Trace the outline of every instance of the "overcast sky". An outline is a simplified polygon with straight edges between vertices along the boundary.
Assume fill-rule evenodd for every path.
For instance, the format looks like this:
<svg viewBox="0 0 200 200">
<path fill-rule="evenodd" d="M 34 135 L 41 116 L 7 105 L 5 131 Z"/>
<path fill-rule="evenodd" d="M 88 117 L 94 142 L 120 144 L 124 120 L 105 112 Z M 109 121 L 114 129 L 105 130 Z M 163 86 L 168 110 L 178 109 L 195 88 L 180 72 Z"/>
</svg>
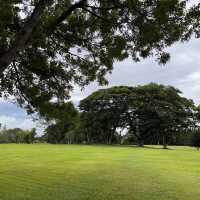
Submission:
<svg viewBox="0 0 200 200">
<path fill-rule="evenodd" d="M 200 104 L 200 40 L 196 40 L 194 39 L 187 43 L 182 44 L 178 43 L 174 45 L 169 50 L 171 54 L 171 59 L 165 66 L 161 66 L 156 63 L 154 58 L 149 58 L 138 63 L 133 62 L 131 59 L 127 59 L 123 62 L 115 63 L 113 73 L 108 76 L 109 83 L 108 87 L 116 85 L 127 85 L 131 86 L 140 85 L 146 84 L 152 82 L 175 86 L 175 87 L 180 89 L 183 93 L 183 95 L 194 100 L 196 104 Z M 4 124 L 9 128 L 20 127 L 18 128 L 29 129 L 35 127 L 41 130 L 41 125 L 38 123 L 32 121 L 31 118 L 26 115 L 25 111 L 19 108 L 15 105 L 6 101 L 0 100 L 0 123 Z M 76 87 L 72 95 L 72 99 L 76 105 L 77 105 L 80 100 L 90 94 L 94 91 L 101 88 L 96 84 L 94 83 L 86 87 L 84 91 L 81 91 Z"/>
</svg>

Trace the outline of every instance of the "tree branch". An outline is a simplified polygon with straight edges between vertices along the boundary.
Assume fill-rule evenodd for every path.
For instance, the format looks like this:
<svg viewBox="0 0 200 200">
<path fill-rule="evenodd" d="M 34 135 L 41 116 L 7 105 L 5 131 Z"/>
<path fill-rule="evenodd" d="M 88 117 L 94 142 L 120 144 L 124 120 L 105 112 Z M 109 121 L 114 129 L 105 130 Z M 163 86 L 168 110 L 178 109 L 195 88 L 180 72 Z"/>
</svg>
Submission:
<svg viewBox="0 0 200 200">
<path fill-rule="evenodd" d="M 88 12 L 94 16 L 100 19 L 109 23 L 111 22 L 107 19 L 102 17 L 89 9 L 85 8 L 87 7 L 82 7 L 82 9 Z"/>
<path fill-rule="evenodd" d="M 30 38 L 34 29 L 38 24 L 43 14 L 46 7 L 51 5 L 53 2 L 53 0 L 40 0 L 36 6 L 33 12 L 26 22 L 25 23 L 23 28 L 17 33 L 14 41 L 9 49 L 1 55 L 0 56 L 0 75 L 2 75 L 2 74 L 7 67 L 14 59 L 17 53 L 25 48 L 27 42 Z"/>
<path fill-rule="evenodd" d="M 71 13 L 78 8 L 82 8 L 85 3 L 87 0 L 80 0 L 80 1 L 74 4 L 61 14 L 54 22 L 49 28 L 48 33 L 50 33 L 61 23 L 69 16 L 70 16 Z"/>
<path fill-rule="evenodd" d="M 21 82 L 19 74 L 15 61 L 14 62 L 13 60 L 12 65 L 15 71 L 16 75 L 16 80 L 18 84 L 19 88 L 18 86 L 18 90 L 21 92 L 19 92 L 19 96 L 21 96 L 21 99 L 22 97 L 25 101 L 29 102 L 29 99 L 25 96 L 24 92 L 24 88 Z"/>
</svg>

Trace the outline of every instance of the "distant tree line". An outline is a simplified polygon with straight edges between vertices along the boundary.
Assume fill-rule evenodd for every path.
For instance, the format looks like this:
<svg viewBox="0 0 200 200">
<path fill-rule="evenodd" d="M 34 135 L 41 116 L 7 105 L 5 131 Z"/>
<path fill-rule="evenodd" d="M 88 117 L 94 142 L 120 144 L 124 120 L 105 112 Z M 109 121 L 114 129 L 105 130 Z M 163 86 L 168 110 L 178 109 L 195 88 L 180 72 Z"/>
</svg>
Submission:
<svg viewBox="0 0 200 200">
<path fill-rule="evenodd" d="M 199 136 L 200 134 L 199 124 L 200 114 L 200 108 L 195 105 L 193 101 L 182 96 L 181 91 L 171 86 L 167 86 L 151 83 L 147 85 L 134 87 L 122 86 L 98 90 L 80 102 L 79 109 L 76 109 L 71 102 L 61 103 L 49 103 L 41 109 L 40 114 L 48 123 L 43 139 L 50 143 L 65 143 L 69 144 L 73 143 L 102 144 L 135 144 L 142 146 L 145 144 L 161 144 L 165 148 L 169 145 L 185 145 L 200 146 Z M 47 109 L 51 106 L 51 110 Z"/>
<path fill-rule="evenodd" d="M 30 130 L 23 130 L 19 128 L 9 129 L 5 128 L 7 127 L 2 127 L 4 128 L 0 129 L 0 144 L 3 143 L 25 143 L 30 144 L 35 142 L 37 138 L 36 135 L 36 129 L 34 128 Z"/>
</svg>

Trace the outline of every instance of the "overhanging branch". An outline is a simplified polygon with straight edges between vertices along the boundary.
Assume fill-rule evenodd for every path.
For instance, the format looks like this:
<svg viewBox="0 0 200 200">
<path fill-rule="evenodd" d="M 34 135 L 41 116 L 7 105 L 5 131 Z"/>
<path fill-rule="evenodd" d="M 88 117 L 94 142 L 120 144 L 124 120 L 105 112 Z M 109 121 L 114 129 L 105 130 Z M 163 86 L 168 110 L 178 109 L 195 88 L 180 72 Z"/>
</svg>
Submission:
<svg viewBox="0 0 200 200">
<path fill-rule="evenodd" d="M 36 6 L 33 12 L 29 18 L 28 18 L 23 27 L 16 35 L 15 39 L 10 48 L 0 56 L 0 75 L 2 75 L 2 74 L 7 67 L 14 59 L 17 53 L 25 48 L 27 42 L 30 38 L 34 29 L 38 24 L 47 6 L 50 6 L 53 2 L 53 0 L 40 0 Z"/>
</svg>

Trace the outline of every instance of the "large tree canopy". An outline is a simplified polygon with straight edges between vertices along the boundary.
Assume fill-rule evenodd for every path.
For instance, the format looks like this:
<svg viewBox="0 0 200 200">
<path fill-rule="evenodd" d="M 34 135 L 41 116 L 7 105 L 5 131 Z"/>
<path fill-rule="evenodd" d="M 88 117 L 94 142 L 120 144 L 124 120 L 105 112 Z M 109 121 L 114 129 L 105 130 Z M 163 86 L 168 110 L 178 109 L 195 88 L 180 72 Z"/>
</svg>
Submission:
<svg viewBox="0 0 200 200">
<path fill-rule="evenodd" d="M 122 86 L 120 87 L 114 87 L 107 89 L 98 90 L 80 102 L 80 108 L 82 112 L 83 110 L 81 117 L 81 121 L 84 127 L 83 130 L 87 128 L 86 133 L 93 141 L 102 142 L 109 144 L 113 142 L 115 132 L 116 132 L 117 128 L 122 128 L 126 126 L 125 119 L 125 115 L 130 109 L 130 103 L 134 99 L 133 87 Z"/>
<path fill-rule="evenodd" d="M 181 91 L 171 86 L 167 86 L 155 84 L 156 83 L 152 83 L 147 85 L 136 87 L 135 90 L 136 95 L 138 104 L 137 105 L 139 124 L 142 136 L 144 137 L 150 134 L 157 134 L 160 139 L 162 138 L 162 143 L 165 149 L 167 146 L 167 139 L 171 136 L 178 132 L 179 133 L 185 130 L 195 126 L 195 107 L 193 101 L 181 96 Z"/>
<path fill-rule="evenodd" d="M 151 55 L 155 55 L 160 63 L 165 63 L 169 58 L 169 54 L 164 52 L 164 48 L 180 40 L 185 40 L 189 38 L 194 31 L 198 37 L 199 27 L 199 7 L 197 6 L 187 10 L 186 0 L 111 0 L 107 1 L 97 0 L 80 0 L 76 1 L 70 0 L 14 0 L 10 1 L 0 0 L 0 95 L 5 97 L 14 96 L 18 103 L 30 111 L 40 108 L 42 102 L 48 101 L 53 98 L 60 99 L 65 99 L 69 97 L 69 92 L 72 88 L 73 83 L 83 87 L 91 81 L 97 80 L 101 84 L 107 83 L 104 77 L 107 72 L 111 72 L 114 60 L 122 60 L 130 56 L 137 62 L 141 58 L 145 58 Z"/>
<path fill-rule="evenodd" d="M 166 86 L 152 83 L 142 86 L 132 87 L 122 86 L 105 89 L 95 92 L 80 102 L 80 108 L 82 111 L 82 122 L 91 138 L 95 138 L 99 139 L 101 138 L 105 139 L 107 143 L 111 143 L 117 129 L 118 128 L 122 129 L 126 128 L 130 133 L 134 134 L 137 139 L 139 144 L 142 145 L 145 138 L 149 137 L 158 136 L 158 141 L 162 139 L 162 142 L 165 148 L 166 148 L 168 138 L 175 134 L 195 126 L 196 121 L 195 120 L 195 107 L 193 101 L 181 96 L 181 92 L 177 89 L 171 86 Z"/>
</svg>

